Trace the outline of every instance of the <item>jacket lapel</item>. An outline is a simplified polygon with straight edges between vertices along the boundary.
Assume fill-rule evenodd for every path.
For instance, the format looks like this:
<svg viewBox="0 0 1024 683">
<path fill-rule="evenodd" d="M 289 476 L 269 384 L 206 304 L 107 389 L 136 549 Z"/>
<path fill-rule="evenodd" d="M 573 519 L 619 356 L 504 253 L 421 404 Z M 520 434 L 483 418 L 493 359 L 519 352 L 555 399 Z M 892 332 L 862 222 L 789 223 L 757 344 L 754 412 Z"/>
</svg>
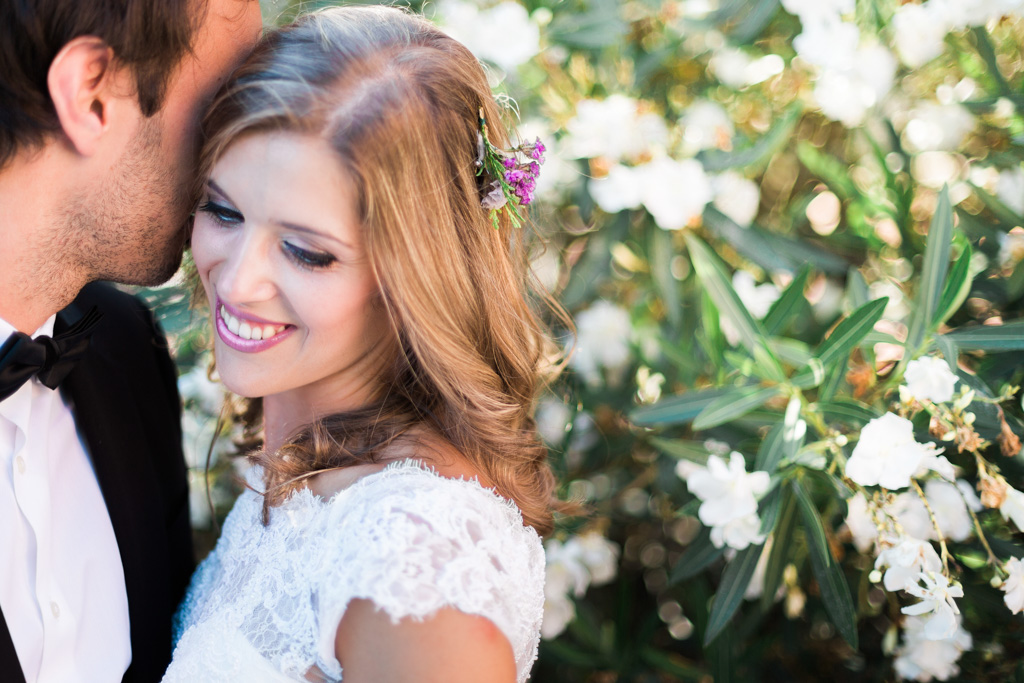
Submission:
<svg viewBox="0 0 1024 683">
<path fill-rule="evenodd" d="M 170 647 L 160 616 L 166 609 L 161 595 L 152 588 L 166 586 L 168 560 L 158 482 L 144 455 L 147 447 L 142 416 L 137 403 L 145 398 L 133 393 L 128 383 L 130 370 L 122 367 L 94 344 L 61 386 L 72 399 L 76 424 L 88 450 L 107 508 L 118 545 L 124 573 L 129 610 L 132 656 L 132 663 L 125 675 L 124 682 L 136 680 L 139 670 Z M 78 313 L 71 307 L 58 316 L 58 324 L 65 325 L 77 319 Z"/>
<path fill-rule="evenodd" d="M 4 672 L 5 679 L 12 683 L 24 683 L 25 679 L 20 664 L 8 627 L 1 611 L 0 614 L 0 671 Z M 12 678 L 5 678 L 8 676 Z"/>
</svg>

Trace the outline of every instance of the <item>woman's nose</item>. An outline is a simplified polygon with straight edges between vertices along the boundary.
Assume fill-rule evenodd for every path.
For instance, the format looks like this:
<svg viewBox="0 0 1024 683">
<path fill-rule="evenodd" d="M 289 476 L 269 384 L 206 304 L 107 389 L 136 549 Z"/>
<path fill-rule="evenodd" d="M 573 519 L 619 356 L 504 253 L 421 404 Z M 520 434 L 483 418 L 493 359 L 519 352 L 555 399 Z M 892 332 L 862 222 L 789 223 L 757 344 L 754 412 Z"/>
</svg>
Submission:
<svg viewBox="0 0 1024 683">
<path fill-rule="evenodd" d="M 215 288 L 221 298 L 232 303 L 239 304 L 262 301 L 272 298 L 276 291 L 270 257 L 272 246 L 271 241 L 256 231 L 251 231 L 242 238 L 234 242 L 221 265 L 220 269 L 215 278 Z"/>
</svg>

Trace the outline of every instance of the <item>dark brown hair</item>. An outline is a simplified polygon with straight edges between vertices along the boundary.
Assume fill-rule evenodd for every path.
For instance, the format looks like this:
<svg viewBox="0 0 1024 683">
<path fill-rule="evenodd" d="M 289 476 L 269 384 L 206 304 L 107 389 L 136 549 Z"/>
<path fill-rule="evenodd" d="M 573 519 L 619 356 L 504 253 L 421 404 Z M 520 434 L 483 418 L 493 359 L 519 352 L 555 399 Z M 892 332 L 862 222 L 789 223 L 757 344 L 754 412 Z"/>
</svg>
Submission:
<svg viewBox="0 0 1024 683">
<path fill-rule="evenodd" d="M 558 365 L 552 344 L 531 306 L 525 234 L 503 218 L 496 230 L 480 202 L 484 180 L 476 176 L 478 113 L 482 107 L 493 143 L 508 147 L 508 137 L 481 65 L 466 48 L 423 19 L 392 7 L 345 7 L 315 12 L 266 37 L 217 99 L 204 123 L 203 178 L 231 143 L 256 132 L 287 131 L 314 137 L 330 147 L 355 183 L 366 250 L 391 327 L 394 358 L 379 378 L 380 394 L 373 404 L 317 420 L 292 437 L 277 453 L 255 453 L 268 478 L 267 506 L 279 501 L 306 477 L 323 469 L 389 460 L 398 452 L 423 452 L 439 436 L 490 479 L 499 493 L 517 503 L 527 522 L 543 534 L 552 530 L 552 509 L 568 509 L 555 499 L 556 483 L 532 418 L 537 392 Z M 250 436 L 258 438 L 260 407 L 258 399 L 248 402 L 242 422 Z"/>
<path fill-rule="evenodd" d="M 67 43 L 80 36 L 96 36 L 109 45 L 119 63 L 128 67 L 134 77 L 139 104 L 144 115 L 151 116 L 159 110 L 171 74 L 188 51 L 205 14 L 207 0 L 3 0 L 0 4 L 0 169 L 22 148 L 41 144 L 60 128 L 47 85 L 48 72 L 53 59 Z"/>
</svg>

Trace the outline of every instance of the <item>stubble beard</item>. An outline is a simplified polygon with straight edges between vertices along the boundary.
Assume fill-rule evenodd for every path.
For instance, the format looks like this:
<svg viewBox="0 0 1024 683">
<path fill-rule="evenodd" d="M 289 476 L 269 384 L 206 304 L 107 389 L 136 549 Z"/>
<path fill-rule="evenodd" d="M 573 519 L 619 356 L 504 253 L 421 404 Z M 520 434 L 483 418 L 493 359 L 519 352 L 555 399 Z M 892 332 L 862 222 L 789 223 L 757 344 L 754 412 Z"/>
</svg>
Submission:
<svg viewBox="0 0 1024 683">
<path fill-rule="evenodd" d="M 92 196 L 73 203 L 66 217 L 63 242 L 78 245 L 73 258 L 83 272 L 85 281 L 106 280 L 130 285 L 153 286 L 165 282 L 178 270 L 183 254 L 188 211 L 193 204 L 190 194 L 191 182 L 176 166 L 180 161 L 169 162 L 161 153 L 161 131 L 156 120 L 147 118 L 133 138 L 121 160 L 110 187 L 102 190 L 100 196 Z"/>
</svg>

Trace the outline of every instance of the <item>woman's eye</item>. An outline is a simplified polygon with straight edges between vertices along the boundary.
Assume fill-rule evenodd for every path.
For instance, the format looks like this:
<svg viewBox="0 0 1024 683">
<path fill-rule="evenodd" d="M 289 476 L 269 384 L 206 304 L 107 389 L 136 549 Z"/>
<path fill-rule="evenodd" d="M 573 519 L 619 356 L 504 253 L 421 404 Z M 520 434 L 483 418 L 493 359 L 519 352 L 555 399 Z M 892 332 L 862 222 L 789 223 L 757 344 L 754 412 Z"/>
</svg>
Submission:
<svg viewBox="0 0 1024 683">
<path fill-rule="evenodd" d="M 337 260 L 334 256 L 328 253 L 307 250 L 288 242 L 284 242 L 284 248 L 289 256 L 294 261 L 300 266 L 312 269 L 326 268 L 332 264 Z"/>
<path fill-rule="evenodd" d="M 224 225 L 233 224 L 238 224 L 244 221 L 243 215 L 239 212 L 226 206 L 208 200 L 199 206 L 199 211 L 208 214 L 218 223 Z"/>
</svg>

